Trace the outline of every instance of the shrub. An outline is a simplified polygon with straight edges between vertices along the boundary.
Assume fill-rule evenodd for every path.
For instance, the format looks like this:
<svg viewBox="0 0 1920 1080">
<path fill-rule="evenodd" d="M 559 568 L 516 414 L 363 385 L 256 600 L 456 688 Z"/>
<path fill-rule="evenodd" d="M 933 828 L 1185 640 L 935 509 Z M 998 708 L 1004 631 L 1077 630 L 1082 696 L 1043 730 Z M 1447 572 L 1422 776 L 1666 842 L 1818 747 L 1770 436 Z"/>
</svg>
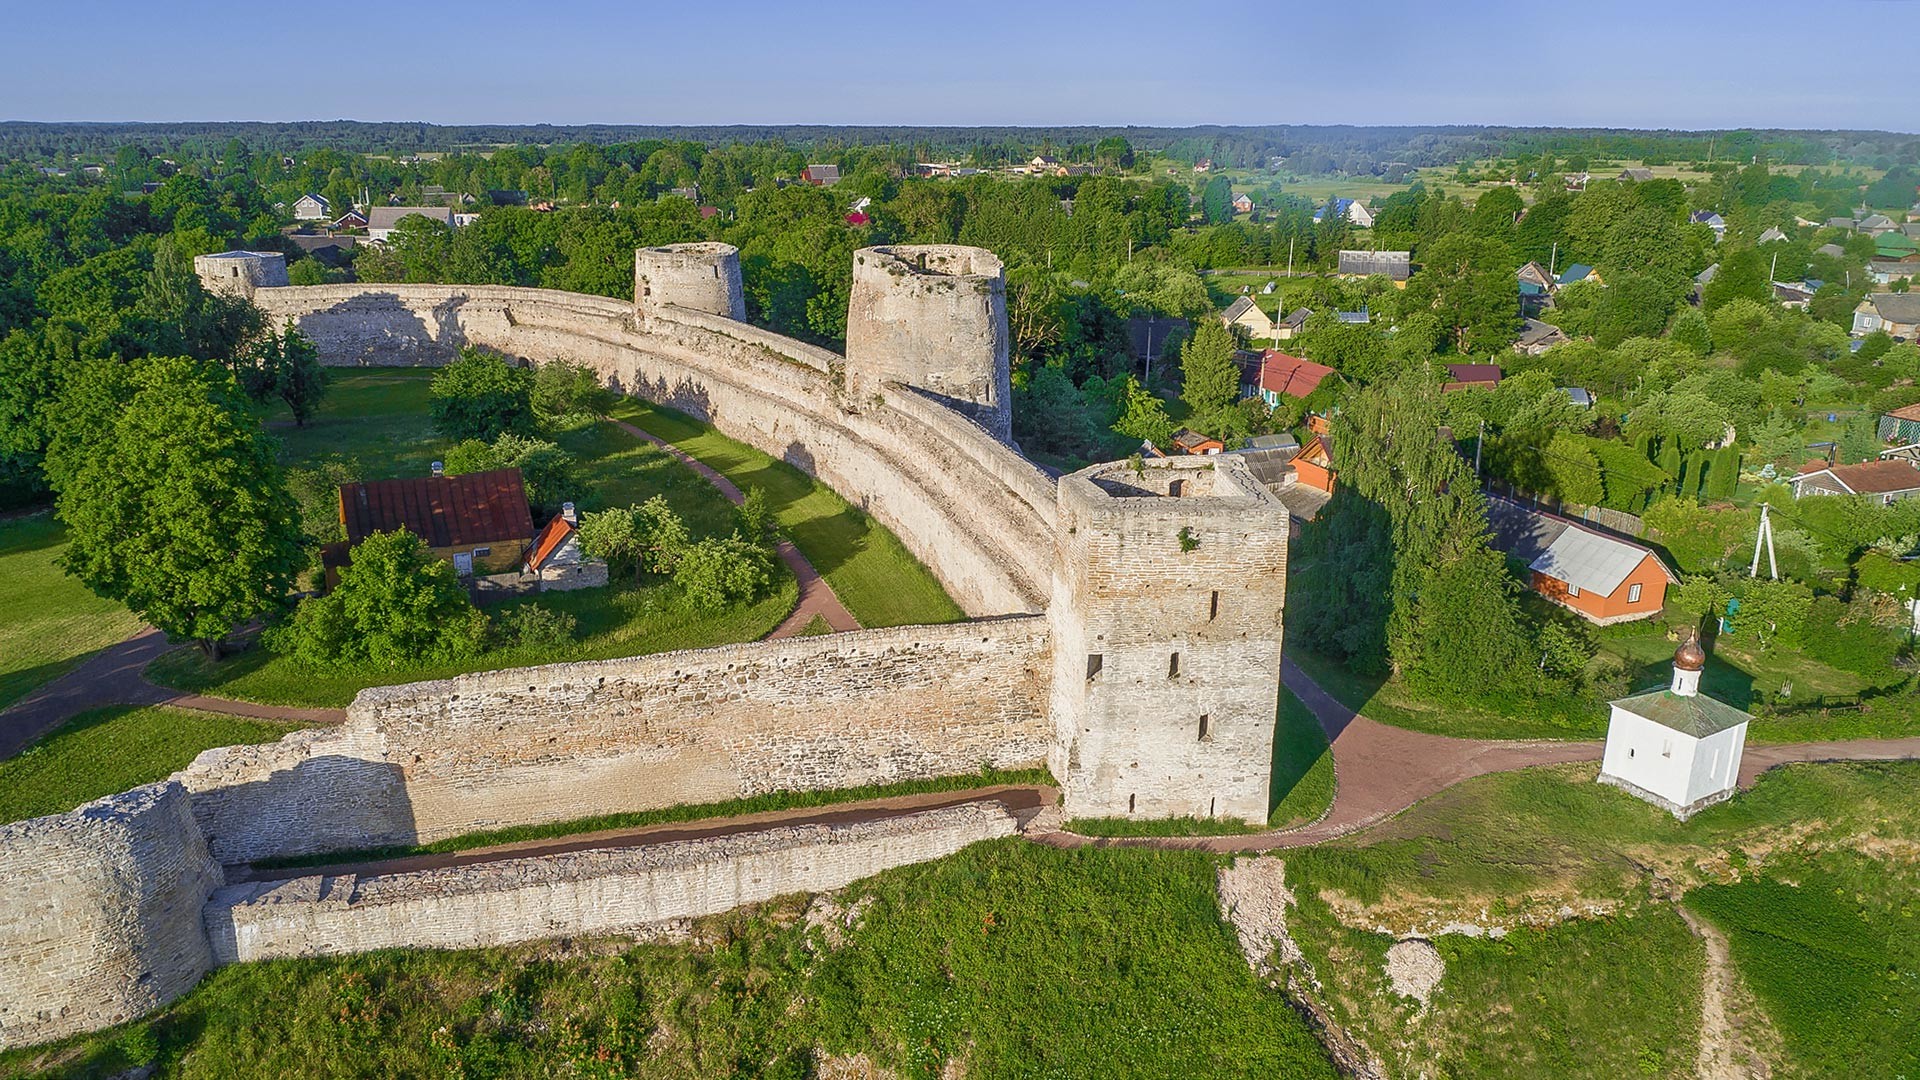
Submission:
<svg viewBox="0 0 1920 1080">
<path fill-rule="evenodd" d="M 494 625 L 497 636 L 506 645 L 535 650 L 550 650 L 570 644 L 576 639 L 577 619 L 571 613 L 556 611 L 538 604 L 527 604 L 503 612 L 495 618 Z"/>
<path fill-rule="evenodd" d="M 514 467 L 521 471 L 528 499 L 539 517 L 551 516 L 566 501 L 581 502 L 588 494 L 574 456 L 550 441 L 507 432 L 497 437 L 490 443 L 471 438 L 458 444 L 445 457 L 445 467 L 450 476 Z"/>
<path fill-rule="evenodd" d="M 596 415 L 607 407 L 614 395 L 600 384 L 597 374 L 585 364 L 560 359 L 542 365 L 534 372 L 531 401 L 538 412 L 552 419 L 583 414 Z"/>
<path fill-rule="evenodd" d="M 635 575 L 642 571 L 665 575 L 673 572 L 690 541 L 686 526 L 661 496 L 655 496 L 643 504 L 582 515 L 580 526 L 580 541 L 584 554 L 607 562 L 611 573 L 622 576 Z"/>
<path fill-rule="evenodd" d="M 456 360 L 436 373 L 431 381 L 429 410 L 435 428 L 451 440 L 475 439 L 490 442 L 506 431 L 529 434 L 538 429 L 532 403 L 533 375 L 527 370 L 509 365 L 501 356 L 470 346 L 463 348 Z"/>
<path fill-rule="evenodd" d="M 425 660 L 448 660 L 472 656 L 479 652 L 487 631 L 487 616 L 475 608 L 450 563 L 433 556 L 420 538 L 403 530 L 372 535 L 353 549 L 351 564 L 342 570 L 338 586 L 328 595 L 303 601 L 292 620 L 267 632 L 267 647 L 309 668 L 324 669 L 362 663 L 388 667 Z"/>
<path fill-rule="evenodd" d="M 751 600 L 761 594 L 772 582 L 772 560 L 766 548 L 736 535 L 728 538 L 703 540 L 684 549 L 673 572 L 673 579 L 683 590 L 689 602 L 698 610 L 714 611 Z"/>
<path fill-rule="evenodd" d="M 738 509 L 737 516 L 740 534 L 750 539 L 770 538 L 778 532 L 778 523 L 765 490 L 757 486 L 750 486 L 745 489 L 743 503 Z"/>
<path fill-rule="evenodd" d="M 1860 594 L 1852 604 L 1844 604 L 1835 597 L 1825 596 L 1814 600 L 1808 617 L 1809 625 L 1820 627 L 1820 632 L 1806 636 L 1805 651 L 1807 655 L 1828 665 L 1872 680 L 1883 681 L 1895 674 L 1894 662 L 1902 647 L 1900 636 L 1875 621 L 1872 601 Z"/>
</svg>

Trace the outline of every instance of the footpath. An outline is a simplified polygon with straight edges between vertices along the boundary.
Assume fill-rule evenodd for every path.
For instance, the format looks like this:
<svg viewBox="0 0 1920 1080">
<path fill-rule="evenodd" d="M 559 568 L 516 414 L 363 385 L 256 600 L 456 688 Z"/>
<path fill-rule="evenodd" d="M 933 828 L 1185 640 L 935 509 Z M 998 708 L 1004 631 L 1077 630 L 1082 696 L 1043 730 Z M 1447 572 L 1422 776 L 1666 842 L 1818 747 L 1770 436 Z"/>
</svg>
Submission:
<svg viewBox="0 0 1920 1080">
<path fill-rule="evenodd" d="M 783 537 L 776 542 L 777 554 L 799 583 L 800 599 L 794 611 L 767 636 L 772 640 L 801 634 L 819 616 L 834 633 L 860 629 L 860 624 L 844 606 L 831 587 L 791 541 Z M 728 478 L 674 445 L 628 422 L 611 420 L 620 429 L 670 454 L 712 485 L 734 506 L 744 504 L 744 493 Z"/>
</svg>

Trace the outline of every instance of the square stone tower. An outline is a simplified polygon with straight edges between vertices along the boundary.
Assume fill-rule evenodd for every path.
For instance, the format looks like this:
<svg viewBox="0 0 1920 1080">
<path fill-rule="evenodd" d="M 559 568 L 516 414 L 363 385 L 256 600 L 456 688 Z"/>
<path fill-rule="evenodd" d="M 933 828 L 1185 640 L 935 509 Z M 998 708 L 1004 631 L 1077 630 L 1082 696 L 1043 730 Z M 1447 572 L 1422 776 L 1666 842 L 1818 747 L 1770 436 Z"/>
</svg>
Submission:
<svg viewBox="0 0 1920 1080">
<path fill-rule="evenodd" d="M 1057 730 L 1049 765 L 1063 786 L 1068 817 L 1216 817 L 1265 823 L 1278 696 L 1289 514 L 1234 454 L 1100 464 L 1060 480 L 1057 540 L 1061 557 L 1050 608 L 1055 665 L 1052 710 Z"/>
</svg>

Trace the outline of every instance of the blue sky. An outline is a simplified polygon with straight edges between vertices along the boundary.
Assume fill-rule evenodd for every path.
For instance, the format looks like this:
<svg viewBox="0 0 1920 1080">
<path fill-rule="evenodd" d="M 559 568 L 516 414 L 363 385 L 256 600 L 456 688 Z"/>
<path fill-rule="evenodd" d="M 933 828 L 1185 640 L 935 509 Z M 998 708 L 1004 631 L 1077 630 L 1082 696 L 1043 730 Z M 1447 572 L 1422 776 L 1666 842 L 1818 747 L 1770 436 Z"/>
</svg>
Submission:
<svg viewBox="0 0 1920 1080">
<path fill-rule="evenodd" d="M 929 3 L 759 2 L 456 1 L 442 4 L 242 3 L 183 0 L 25 0 L 11 5 L 0 46 L 0 120 L 415 120 L 439 123 L 1228 124 L 1486 124 L 1701 128 L 1747 126 L 1920 130 L 1920 101 L 1877 88 L 1908 85 L 1877 48 L 1836 48 L 1838 42 L 1910 41 L 1920 0 L 1667 0 L 1456 0 L 1278 3 Z"/>
</svg>

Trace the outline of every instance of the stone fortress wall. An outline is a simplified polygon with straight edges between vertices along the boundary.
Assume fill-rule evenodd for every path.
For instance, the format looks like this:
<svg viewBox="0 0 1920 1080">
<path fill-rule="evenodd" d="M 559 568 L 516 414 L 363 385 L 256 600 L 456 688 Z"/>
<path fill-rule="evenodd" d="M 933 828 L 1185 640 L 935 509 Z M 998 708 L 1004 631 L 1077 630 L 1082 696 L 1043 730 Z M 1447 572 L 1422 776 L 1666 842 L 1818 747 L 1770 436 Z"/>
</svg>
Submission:
<svg viewBox="0 0 1920 1080">
<path fill-rule="evenodd" d="M 478 830 L 717 800 L 779 789 L 827 789 L 1049 762 L 1063 783 L 1068 815 L 1214 815 L 1264 821 L 1284 586 L 1286 514 L 1231 461 L 1098 466 L 1056 483 L 1011 446 L 1004 285 L 997 259 L 976 249 L 898 247 L 857 252 L 846 358 L 745 324 L 736 252 L 721 244 L 638 251 L 634 303 L 528 288 L 425 285 L 262 287 L 253 296 L 271 319 L 299 324 L 330 364 L 443 363 L 469 343 L 533 361 L 585 362 L 612 388 L 675 407 L 820 478 L 898 534 L 975 620 L 480 674 L 361 692 L 342 727 L 209 751 L 172 779 L 58 815 L 0 828 L 0 1047 L 43 1041 L 125 1020 L 179 995 L 217 962 L 407 943 L 475 944 L 608 928 L 844 882 L 1006 831 L 992 814 L 920 816 L 870 834 L 766 836 L 755 842 L 614 857 L 516 860 L 436 876 L 306 877 L 278 887 L 224 886 L 223 864 L 426 841 Z"/>
</svg>

